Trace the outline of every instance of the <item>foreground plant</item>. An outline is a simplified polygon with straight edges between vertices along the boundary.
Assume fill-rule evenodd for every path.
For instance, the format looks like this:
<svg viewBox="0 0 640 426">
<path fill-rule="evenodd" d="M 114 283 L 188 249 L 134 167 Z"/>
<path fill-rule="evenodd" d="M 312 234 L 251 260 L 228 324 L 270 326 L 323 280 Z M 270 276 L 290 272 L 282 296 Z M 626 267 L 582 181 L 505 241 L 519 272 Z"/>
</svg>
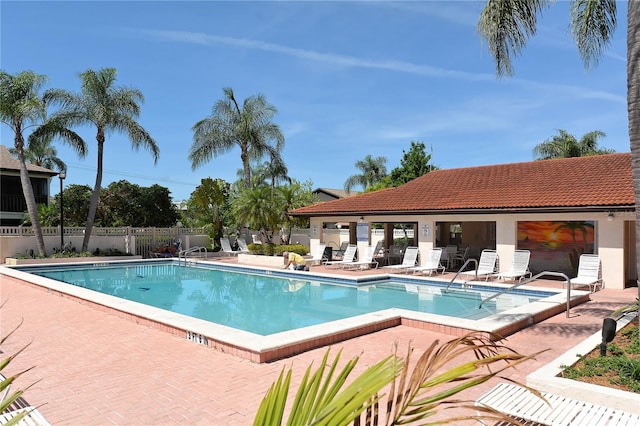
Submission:
<svg viewBox="0 0 640 426">
<path fill-rule="evenodd" d="M 444 424 L 465 420 L 514 421 L 507 416 L 487 407 L 475 406 L 473 401 L 456 398 L 460 392 L 481 384 L 494 377 L 499 377 L 502 372 L 534 357 L 541 352 L 530 355 L 522 355 L 500 344 L 496 335 L 488 336 L 475 332 L 452 340 L 442 345 L 437 340 L 420 356 L 411 372 L 409 367 L 413 350 L 410 346 L 404 359 L 394 354 L 370 367 L 347 384 L 349 377 L 360 357 L 352 358 L 338 373 L 338 366 L 342 351 L 328 364 L 330 348 L 325 354 L 321 364 L 314 373 L 309 366 L 297 392 L 287 420 L 287 425 L 357 425 Z M 292 370 L 283 370 L 278 379 L 270 388 L 260 406 L 254 420 L 254 425 L 283 425 L 289 392 Z M 454 365 L 458 359 L 471 352 L 476 359 Z M 438 420 L 429 421 L 435 414 L 440 414 Z M 469 410 L 475 414 L 463 415 L 463 411 Z M 380 403 L 387 396 L 381 412 Z M 453 408 L 451 417 L 445 416 Z"/>
<path fill-rule="evenodd" d="M 1 413 L 9 409 L 15 401 L 17 401 L 28 388 L 24 389 L 19 389 L 11 393 L 8 392 L 13 382 L 21 375 L 33 368 L 33 367 L 11 376 L 4 377 L 4 375 L 0 375 L 0 413 Z M 0 373 L 4 370 L 10 362 L 29 346 L 29 343 L 14 354 L 0 360 Z M 29 413 L 26 410 L 17 415 L 3 425 L 8 426 L 16 424 Z M 21 323 L 5 336 L 0 337 L 0 348 L 8 338 L 23 324 Z M 0 310 L 4 304 L 4 303 L 0 306 Z"/>
</svg>

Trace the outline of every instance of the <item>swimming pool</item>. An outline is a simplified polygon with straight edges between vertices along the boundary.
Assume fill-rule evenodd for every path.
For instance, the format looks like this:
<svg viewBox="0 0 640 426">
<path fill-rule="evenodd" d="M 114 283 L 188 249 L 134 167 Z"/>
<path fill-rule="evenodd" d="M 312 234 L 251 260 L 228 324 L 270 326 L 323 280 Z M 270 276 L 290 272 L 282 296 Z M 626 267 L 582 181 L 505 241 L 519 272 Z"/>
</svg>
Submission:
<svg viewBox="0 0 640 426">
<path fill-rule="evenodd" d="M 179 266 L 176 261 L 154 260 L 77 265 L 26 267 L 11 270 L 11 275 L 24 281 L 44 287 L 49 291 L 91 302 L 101 307 L 107 307 L 139 323 L 159 327 L 193 341 L 260 362 L 265 362 L 382 329 L 402 324 L 458 335 L 474 330 L 493 332 L 506 336 L 530 324 L 562 311 L 565 300 L 559 292 L 523 288 L 500 297 L 479 309 L 480 300 L 503 286 L 475 284 L 470 288 L 456 282 L 448 292 L 443 291 L 447 283 L 410 277 L 375 275 L 352 278 L 219 264 L 215 262 L 198 262 L 197 266 Z"/>
</svg>

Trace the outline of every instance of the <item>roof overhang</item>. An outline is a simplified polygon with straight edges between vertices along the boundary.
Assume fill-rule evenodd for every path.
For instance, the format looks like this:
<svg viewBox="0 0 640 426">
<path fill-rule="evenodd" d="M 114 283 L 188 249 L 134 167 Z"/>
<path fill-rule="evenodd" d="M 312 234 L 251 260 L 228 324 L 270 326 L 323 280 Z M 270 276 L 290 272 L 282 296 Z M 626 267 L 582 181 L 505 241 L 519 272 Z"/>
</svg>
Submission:
<svg viewBox="0 0 640 426">
<path fill-rule="evenodd" d="M 635 212 L 635 205 L 617 205 L 605 206 L 599 205 L 597 206 L 560 206 L 516 208 L 476 209 L 449 209 L 445 210 L 439 209 L 428 209 L 396 211 L 378 211 L 374 210 L 343 212 L 328 212 L 303 214 L 297 213 L 290 213 L 291 216 L 306 217 L 320 217 L 329 216 L 333 217 L 362 216 L 391 216 L 414 215 L 425 215 L 480 214 L 531 214 L 554 213 L 578 213 L 601 212 Z"/>
</svg>

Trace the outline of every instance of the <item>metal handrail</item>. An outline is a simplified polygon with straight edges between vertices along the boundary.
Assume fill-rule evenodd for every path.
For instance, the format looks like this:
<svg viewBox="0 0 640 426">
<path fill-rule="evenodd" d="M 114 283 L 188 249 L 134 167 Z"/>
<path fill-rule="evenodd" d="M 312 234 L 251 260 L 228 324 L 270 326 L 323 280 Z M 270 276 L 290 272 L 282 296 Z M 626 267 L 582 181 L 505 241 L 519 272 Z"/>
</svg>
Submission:
<svg viewBox="0 0 640 426">
<path fill-rule="evenodd" d="M 178 255 L 178 264 L 180 264 L 180 261 L 184 256 L 185 266 L 187 265 L 187 254 L 197 252 L 201 253 L 204 251 L 206 257 L 207 250 L 206 247 L 199 246 L 195 246 L 185 250 L 181 250 Z"/>
<path fill-rule="evenodd" d="M 497 297 L 510 291 L 511 290 L 523 285 L 531 282 L 537 279 L 542 276 L 552 276 L 564 278 L 567 282 L 567 293 L 566 302 L 567 306 L 566 311 L 566 317 L 569 318 L 570 304 L 570 297 L 571 283 L 570 279 L 566 274 L 558 272 L 548 271 L 543 271 L 510 287 L 484 299 L 480 302 L 479 309 L 481 308 L 484 303 Z"/>
<path fill-rule="evenodd" d="M 444 291 L 447 292 L 450 286 L 461 273 L 464 272 L 465 267 L 470 263 L 475 263 L 476 278 L 477 276 L 478 262 L 477 260 L 473 258 L 468 258 L 462 266 L 456 273 L 449 283 L 448 284 Z"/>
</svg>

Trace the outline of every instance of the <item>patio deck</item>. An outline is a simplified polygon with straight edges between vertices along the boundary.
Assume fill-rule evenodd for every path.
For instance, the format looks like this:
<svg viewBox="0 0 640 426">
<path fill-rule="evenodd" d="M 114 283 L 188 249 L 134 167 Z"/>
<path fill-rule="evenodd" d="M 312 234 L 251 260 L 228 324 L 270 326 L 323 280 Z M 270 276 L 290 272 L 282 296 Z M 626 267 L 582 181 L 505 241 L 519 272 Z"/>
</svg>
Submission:
<svg viewBox="0 0 640 426">
<path fill-rule="evenodd" d="M 321 348 L 271 363 L 258 364 L 207 348 L 157 329 L 153 329 L 65 298 L 54 296 L 43 290 L 0 281 L 0 301 L 6 302 L 0 311 L 0 330 L 3 336 L 23 320 L 22 327 L 2 346 L 3 358 L 28 343 L 32 344 L 5 369 L 7 375 L 35 365 L 32 370 L 20 377 L 13 386 L 26 386 L 37 381 L 24 395 L 29 404 L 36 406 L 53 425 L 101 425 L 105 424 L 148 425 L 192 424 L 213 425 L 250 425 L 260 401 L 283 367 L 293 366 L 292 387 L 296 389 L 308 364 L 320 361 L 326 350 Z M 591 301 L 573 308 L 569 319 L 562 313 L 510 336 L 506 345 L 525 354 L 549 348 L 537 358 L 508 373 L 511 377 L 524 383 L 525 377 L 600 329 L 603 319 L 618 307 L 633 302 L 637 294 L 637 287 L 619 291 L 605 289 L 592 295 Z M 389 354 L 396 341 L 402 355 L 410 341 L 418 353 L 437 339 L 445 343 L 451 336 L 404 326 L 397 326 L 333 345 L 332 354 L 343 349 L 343 361 L 359 355 L 361 360 L 353 373 L 358 373 Z M 474 400 L 498 382 L 493 380 L 466 393 L 464 397 Z M 559 282 L 544 282 L 539 285 L 558 286 Z"/>
</svg>

